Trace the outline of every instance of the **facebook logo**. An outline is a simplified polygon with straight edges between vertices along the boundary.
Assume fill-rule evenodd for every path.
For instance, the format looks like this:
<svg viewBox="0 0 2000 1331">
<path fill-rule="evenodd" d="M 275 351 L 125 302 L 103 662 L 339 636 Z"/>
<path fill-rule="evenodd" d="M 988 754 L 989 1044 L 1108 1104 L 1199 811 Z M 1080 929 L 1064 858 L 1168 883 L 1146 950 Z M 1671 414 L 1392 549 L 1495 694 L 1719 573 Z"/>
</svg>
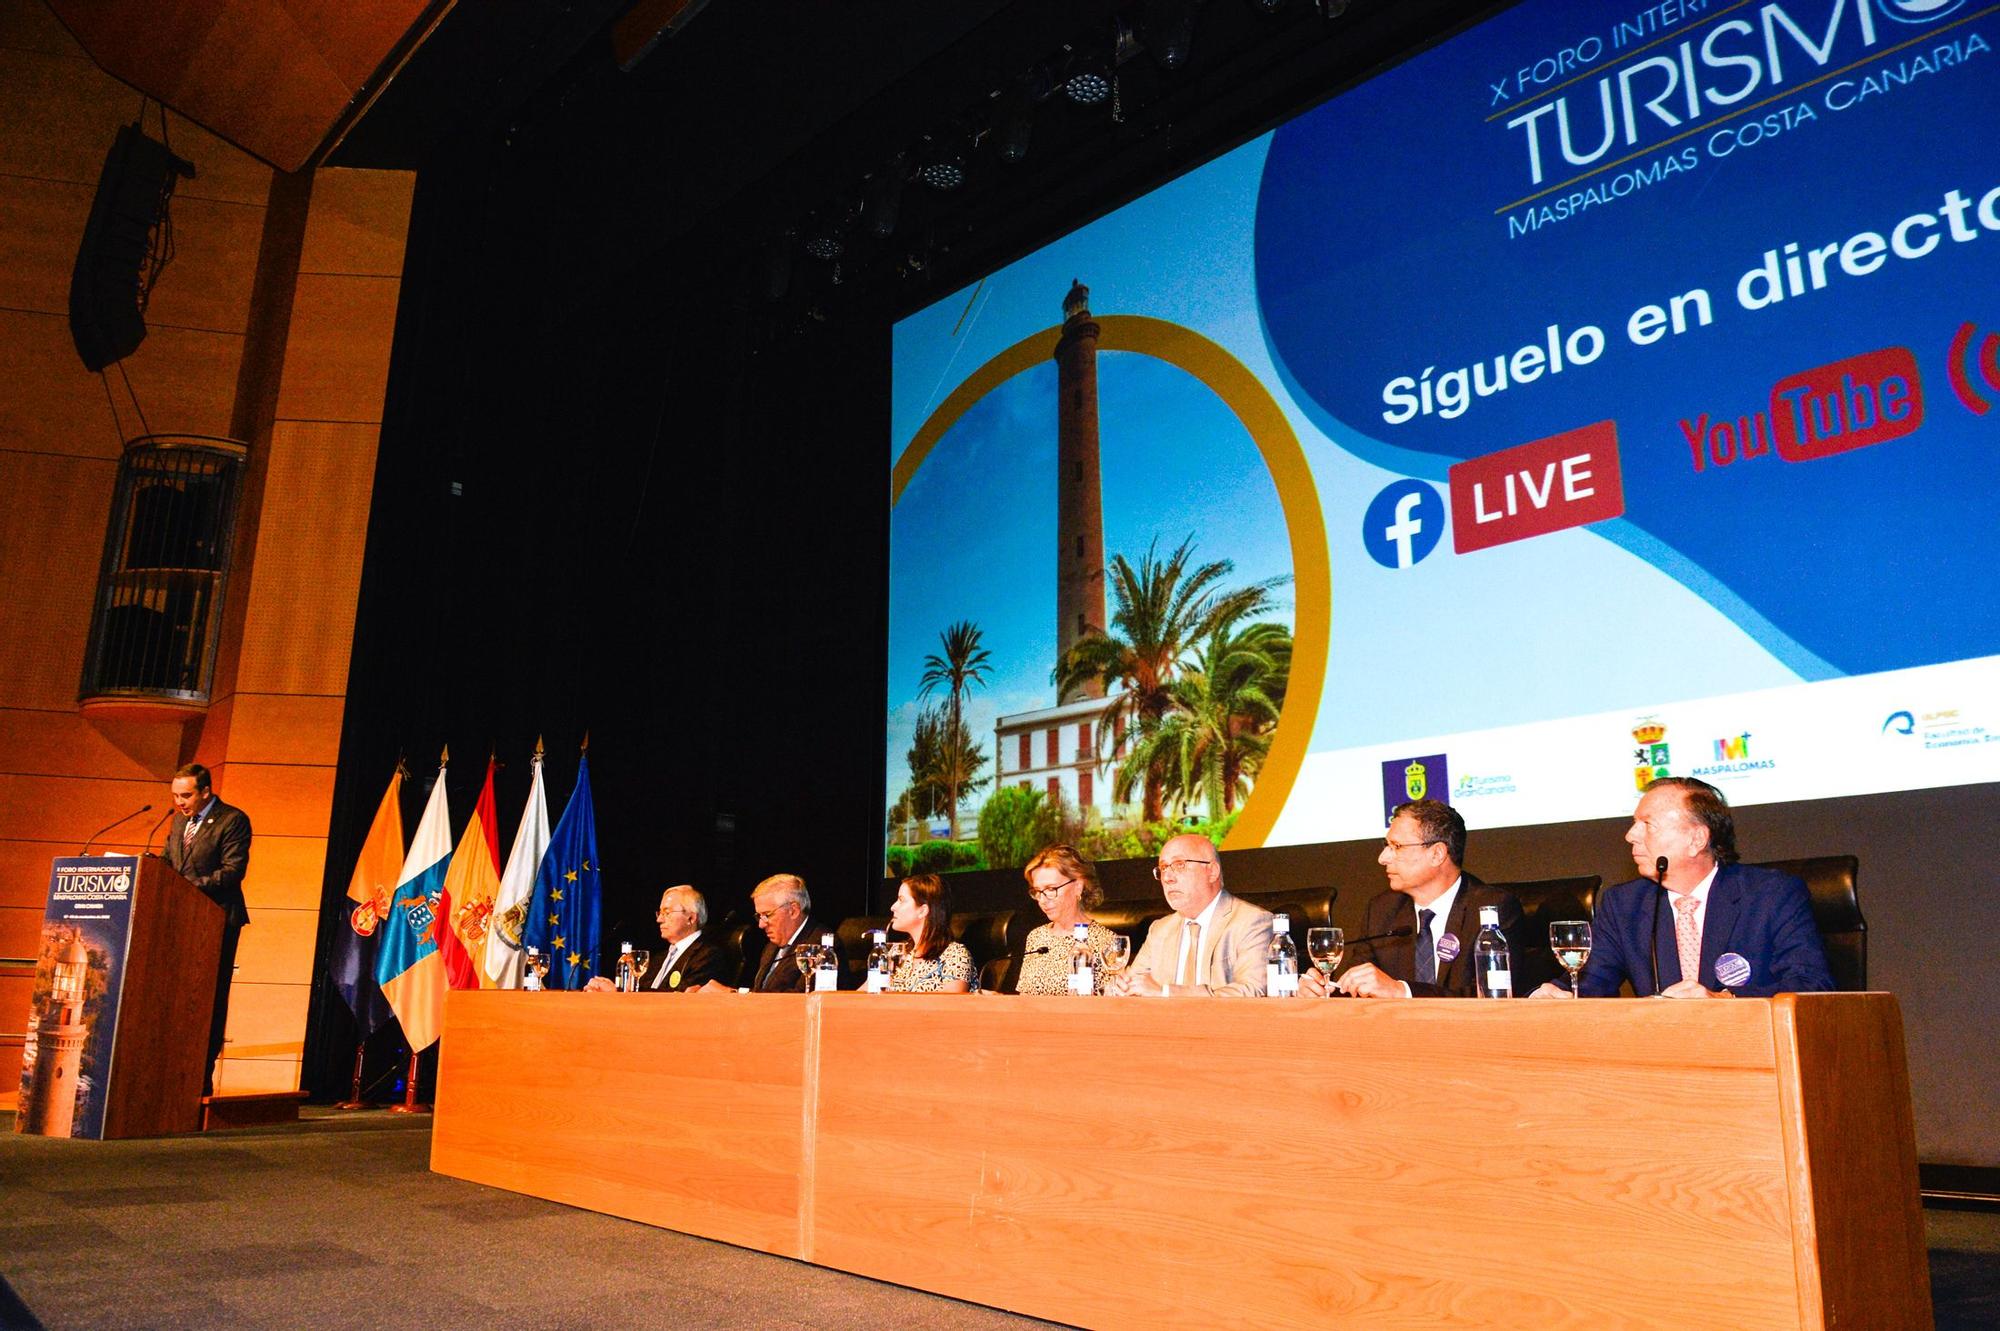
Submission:
<svg viewBox="0 0 2000 1331">
<path fill-rule="evenodd" d="M 1445 529 L 1444 503 L 1433 486 L 1412 478 L 1391 483 L 1374 498 L 1364 515 L 1362 535 L 1364 547 L 1373 560 L 1387 569 L 1407 569 L 1427 557 L 1436 547 Z"/>
</svg>

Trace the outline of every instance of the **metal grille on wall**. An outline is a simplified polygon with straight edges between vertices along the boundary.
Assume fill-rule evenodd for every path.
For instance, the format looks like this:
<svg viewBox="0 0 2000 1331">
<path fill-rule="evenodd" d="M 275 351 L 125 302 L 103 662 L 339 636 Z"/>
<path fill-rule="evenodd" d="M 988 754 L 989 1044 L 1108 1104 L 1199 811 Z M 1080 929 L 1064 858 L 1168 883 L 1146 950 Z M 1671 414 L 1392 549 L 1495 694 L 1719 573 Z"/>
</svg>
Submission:
<svg viewBox="0 0 2000 1331">
<path fill-rule="evenodd" d="M 206 703 L 212 683 L 237 498 L 246 447 L 234 440 L 188 435 L 151 435 L 132 440 L 121 459 L 81 690 L 83 699 L 154 698 Z"/>
</svg>

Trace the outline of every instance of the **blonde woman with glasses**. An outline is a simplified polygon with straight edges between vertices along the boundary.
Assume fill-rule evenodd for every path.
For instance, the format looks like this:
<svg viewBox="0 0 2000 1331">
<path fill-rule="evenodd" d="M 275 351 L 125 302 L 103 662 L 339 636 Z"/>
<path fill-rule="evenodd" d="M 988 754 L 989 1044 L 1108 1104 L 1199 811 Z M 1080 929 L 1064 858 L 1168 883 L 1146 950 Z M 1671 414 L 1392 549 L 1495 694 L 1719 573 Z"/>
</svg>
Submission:
<svg viewBox="0 0 2000 1331">
<path fill-rule="evenodd" d="M 1068 994 L 1074 946 L 1074 926 L 1087 925 L 1085 947 L 1101 960 L 1117 939 L 1112 930 L 1090 919 L 1087 912 L 1101 903 L 1103 895 L 1094 864 L 1068 844 L 1055 844 L 1036 854 L 1023 870 L 1030 894 L 1049 921 L 1029 933 L 1016 987 L 1019 994 Z M 1100 965 L 1098 982 L 1101 989 L 1102 970 Z"/>
</svg>

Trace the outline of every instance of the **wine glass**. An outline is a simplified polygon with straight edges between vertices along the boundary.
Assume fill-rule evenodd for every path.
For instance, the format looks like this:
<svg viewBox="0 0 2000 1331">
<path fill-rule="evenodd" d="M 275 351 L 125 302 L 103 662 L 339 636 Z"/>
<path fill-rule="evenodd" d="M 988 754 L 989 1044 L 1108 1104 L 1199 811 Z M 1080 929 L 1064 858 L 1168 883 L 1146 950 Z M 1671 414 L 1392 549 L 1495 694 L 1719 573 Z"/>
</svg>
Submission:
<svg viewBox="0 0 2000 1331">
<path fill-rule="evenodd" d="M 793 948 L 793 957 L 800 972 L 806 977 L 809 992 L 814 981 L 814 975 L 819 965 L 823 945 L 813 942 L 800 942 Z"/>
<path fill-rule="evenodd" d="M 1344 954 L 1344 934 L 1342 929 L 1335 927 L 1312 927 L 1307 930 L 1307 951 L 1313 963 L 1327 982 L 1327 997 L 1334 995 L 1333 978 Z"/>
<path fill-rule="evenodd" d="M 1132 949 L 1132 940 L 1124 935 L 1115 933 L 1101 951 L 1100 962 L 1104 975 L 1108 977 L 1122 972 L 1129 963 Z"/>
<path fill-rule="evenodd" d="M 646 949 L 634 949 L 630 954 L 631 976 L 630 983 L 631 991 L 636 992 L 640 989 L 640 981 L 645 974 L 650 961 L 650 951 Z"/>
<path fill-rule="evenodd" d="M 1580 973 L 1592 950 L 1591 924 L 1587 921 L 1566 920 L 1552 922 L 1549 927 L 1551 947 L 1558 961 L 1569 974 L 1572 993 L 1577 993 Z"/>
<path fill-rule="evenodd" d="M 530 948 L 526 960 L 526 968 L 533 976 L 535 981 L 534 988 L 543 990 L 545 978 L 549 968 L 549 958 Z"/>
</svg>

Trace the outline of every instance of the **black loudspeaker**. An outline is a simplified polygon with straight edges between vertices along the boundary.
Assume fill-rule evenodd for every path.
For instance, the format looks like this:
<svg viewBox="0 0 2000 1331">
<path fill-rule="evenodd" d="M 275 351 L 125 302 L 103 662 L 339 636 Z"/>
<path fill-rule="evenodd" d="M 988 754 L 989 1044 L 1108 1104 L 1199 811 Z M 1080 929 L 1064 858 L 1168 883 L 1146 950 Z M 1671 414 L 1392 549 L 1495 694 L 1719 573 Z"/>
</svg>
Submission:
<svg viewBox="0 0 2000 1331">
<path fill-rule="evenodd" d="M 195 167 L 133 125 L 121 126 L 105 161 L 73 271 L 68 318 L 74 342 L 87 369 L 96 372 L 136 351 L 146 335 L 144 311 L 147 294 L 167 251 L 164 245 L 156 262 L 154 236 L 167 225 L 169 202 L 179 178 L 194 178 Z"/>
</svg>

